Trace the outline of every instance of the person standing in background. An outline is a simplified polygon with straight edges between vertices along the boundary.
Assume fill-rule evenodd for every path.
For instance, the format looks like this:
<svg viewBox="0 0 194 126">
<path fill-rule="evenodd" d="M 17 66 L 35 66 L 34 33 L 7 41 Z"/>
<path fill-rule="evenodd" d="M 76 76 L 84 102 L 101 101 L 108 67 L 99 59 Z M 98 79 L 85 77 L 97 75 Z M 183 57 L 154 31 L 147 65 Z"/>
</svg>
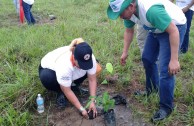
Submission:
<svg viewBox="0 0 194 126">
<path fill-rule="evenodd" d="M 19 3 L 20 5 L 19 0 L 13 0 L 13 2 L 15 6 L 17 15 L 19 16 L 19 8 L 20 10 L 19 6 L 20 7 Z"/>
<path fill-rule="evenodd" d="M 23 0 L 22 3 L 23 8 L 25 17 L 27 21 L 28 25 L 32 25 L 36 23 L 36 22 L 31 12 L 31 9 L 33 5 L 34 1 L 35 0 Z"/>
<path fill-rule="evenodd" d="M 186 32 L 184 38 L 183 44 L 182 44 L 180 49 L 182 53 L 186 53 L 188 51 L 189 45 L 189 36 L 191 24 L 194 10 L 194 0 L 176 0 L 176 5 L 180 7 L 185 15 L 185 16 L 187 19 L 187 27 Z M 173 2 L 175 1 L 173 0 L 169 0 Z"/>
</svg>

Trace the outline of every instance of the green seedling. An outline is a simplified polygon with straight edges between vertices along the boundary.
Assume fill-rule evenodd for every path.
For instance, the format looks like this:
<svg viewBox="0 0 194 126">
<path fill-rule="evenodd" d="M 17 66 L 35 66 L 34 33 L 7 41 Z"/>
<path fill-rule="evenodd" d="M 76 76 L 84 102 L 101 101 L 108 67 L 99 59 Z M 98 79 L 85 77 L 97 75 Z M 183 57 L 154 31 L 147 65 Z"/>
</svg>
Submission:
<svg viewBox="0 0 194 126">
<path fill-rule="evenodd" d="M 107 63 L 106 66 L 106 70 L 110 73 L 112 74 L 113 70 L 113 67 L 111 63 Z"/>
<path fill-rule="evenodd" d="M 107 63 L 106 65 L 106 69 L 108 73 L 108 74 L 112 74 L 113 72 L 113 67 L 111 63 Z M 106 79 L 100 84 L 108 84 L 108 81 Z"/>
<path fill-rule="evenodd" d="M 102 106 L 104 111 L 104 112 L 108 112 L 108 110 L 113 109 L 115 105 L 115 100 L 110 98 L 110 94 L 109 96 L 108 92 L 104 92 L 102 96 L 96 96 L 98 97 L 92 96 L 91 97 L 90 95 L 89 100 L 86 106 L 84 107 L 87 108 L 90 106 L 90 105 L 92 101 L 90 100 L 94 98 L 96 99 L 96 103 L 98 106 Z"/>
<path fill-rule="evenodd" d="M 97 97 L 96 99 L 97 105 L 101 105 L 102 106 L 104 111 L 107 112 L 109 111 L 107 110 L 113 109 L 115 105 L 115 100 L 110 98 L 110 94 L 109 96 L 108 92 L 104 92 L 102 96 L 101 97 Z"/>
</svg>

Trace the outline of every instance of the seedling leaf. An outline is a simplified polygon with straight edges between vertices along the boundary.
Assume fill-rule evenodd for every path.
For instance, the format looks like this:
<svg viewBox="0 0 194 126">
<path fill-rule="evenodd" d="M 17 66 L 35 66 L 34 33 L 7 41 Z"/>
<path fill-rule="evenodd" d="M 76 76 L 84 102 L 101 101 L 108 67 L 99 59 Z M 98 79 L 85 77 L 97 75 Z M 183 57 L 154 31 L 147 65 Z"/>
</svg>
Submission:
<svg viewBox="0 0 194 126">
<path fill-rule="evenodd" d="M 107 71 L 112 74 L 113 70 L 113 67 L 111 63 L 107 63 L 106 66 Z"/>
<path fill-rule="evenodd" d="M 107 80 L 106 79 L 100 84 L 108 84 Z"/>
</svg>

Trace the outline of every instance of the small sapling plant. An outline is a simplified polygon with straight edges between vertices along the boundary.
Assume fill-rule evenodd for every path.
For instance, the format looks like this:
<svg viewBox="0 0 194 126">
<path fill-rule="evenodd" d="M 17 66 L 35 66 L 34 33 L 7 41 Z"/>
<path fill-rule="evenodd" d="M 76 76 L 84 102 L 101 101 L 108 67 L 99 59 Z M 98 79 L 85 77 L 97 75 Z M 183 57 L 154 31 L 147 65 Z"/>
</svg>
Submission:
<svg viewBox="0 0 194 126">
<path fill-rule="evenodd" d="M 115 100 L 110 98 L 109 94 L 107 93 L 109 92 L 104 92 L 102 96 L 98 96 L 96 99 L 96 101 L 97 105 L 102 106 L 104 111 L 104 112 L 108 112 L 108 110 L 113 109 L 115 105 Z"/>
<path fill-rule="evenodd" d="M 111 63 L 107 63 L 106 66 L 106 70 L 110 76 L 113 72 L 113 67 Z M 106 79 L 100 84 L 108 84 L 108 81 Z"/>
<path fill-rule="evenodd" d="M 105 92 L 101 95 L 103 96 L 96 96 L 98 97 L 92 96 L 90 96 L 87 104 L 85 107 L 87 110 L 91 103 L 92 102 L 94 101 L 91 101 L 95 99 L 96 103 L 97 106 L 101 106 L 103 107 L 104 115 L 105 125 L 108 126 L 116 126 L 116 122 L 114 110 L 113 108 L 115 107 L 115 100 L 110 98 L 110 94 L 109 96 L 108 92 Z M 113 67 L 111 63 L 107 63 L 106 65 L 106 69 L 109 75 L 111 75 L 113 72 Z M 93 119 L 94 118 L 93 115 L 93 111 L 90 111 L 90 113 L 88 113 L 89 117 L 89 119 Z M 106 79 L 100 84 L 108 84 L 108 81 Z"/>
<path fill-rule="evenodd" d="M 85 107 L 87 109 L 90 105 L 92 101 L 92 99 L 95 99 L 96 103 L 98 106 L 102 106 L 104 111 L 104 112 L 108 112 L 108 110 L 113 109 L 115 105 L 115 100 L 110 98 L 110 94 L 109 96 L 108 92 L 104 92 L 102 96 L 96 96 L 98 97 L 94 96 L 90 96 L 89 99 L 89 100 Z"/>
<path fill-rule="evenodd" d="M 85 108 L 87 109 L 91 103 L 92 102 L 94 102 L 91 100 L 95 99 L 96 103 L 97 106 L 101 106 L 103 107 L 104 115 L 105 125 L 108 126 L 116 126 L 116 122 L 114 110 L 113 108 L 115 107 L 115 100 L 110 98 L 110 94 L 109 96 L 108 92 L 104 92 L 102 96 L 96 96 L 98 97 L 91 96 L 90 95 L 89 100 Z M 89 119 L 93 119 L 94 118 L 93 116 L 93 112 L 92 112 L 87 115 L 89 115 Z"/>
<path fill-rule="evenodd" d="M 104 115 L 105 126 L 116 126 L 116 122 L 114 110 L 113 108 L 115 107 L 115 100 L 110 98 L 109 94 L 107 93 L 109 92 L 104 92 L 102 96 L 100 98 L 100 96 L 96 98 L 97 105 L 101 105 L 103 107 Z"/>
</svg>

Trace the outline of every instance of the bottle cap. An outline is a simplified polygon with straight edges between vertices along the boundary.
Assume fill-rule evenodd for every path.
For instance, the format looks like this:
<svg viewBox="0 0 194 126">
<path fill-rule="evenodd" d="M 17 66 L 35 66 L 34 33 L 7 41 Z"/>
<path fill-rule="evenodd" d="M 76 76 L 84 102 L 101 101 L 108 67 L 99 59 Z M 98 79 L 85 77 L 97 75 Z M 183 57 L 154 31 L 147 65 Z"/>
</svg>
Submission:
<svg viewBox="0 0 194 126">
<path fill-rule="evenodd" d="M 40 95 L 42 94 L 38 94 L 38 97 L 42 96 Z"/>
</svg>

